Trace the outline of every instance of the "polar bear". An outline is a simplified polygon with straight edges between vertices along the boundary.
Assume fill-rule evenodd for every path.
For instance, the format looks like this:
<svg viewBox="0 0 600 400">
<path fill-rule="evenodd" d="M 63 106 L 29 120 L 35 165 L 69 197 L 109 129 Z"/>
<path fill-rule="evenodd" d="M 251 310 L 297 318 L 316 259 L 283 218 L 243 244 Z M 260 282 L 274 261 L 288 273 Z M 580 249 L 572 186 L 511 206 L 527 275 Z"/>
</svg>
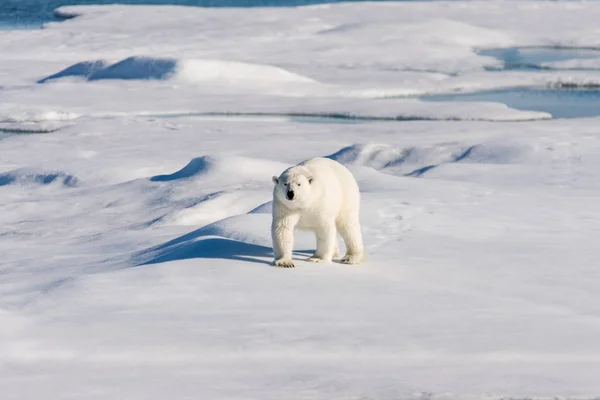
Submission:
<svg viewBox="0 0 600 400">
<path fill-rule="evenodd" d="M 365 253 L 359 219 L 360 198 L 359 187 L 351 172 L 344 166 L 336 161 L 327 158 L 317 157 L 302 162 L 285 170 L 279 177 L 273 176 L 273 209 L 271 230 L 274 255 L 274 266 L 291 268 L 295 266 L 292 260 L 294 228 L 315 231 L 317 243 L 316 252 L 306 261 L 330 263 L 334 257 L 339 257 L 337 231 L 341 234 L 348 252 L 340 261 L 346 264 L 355 264 L 364 261 Z"/>
</svg>

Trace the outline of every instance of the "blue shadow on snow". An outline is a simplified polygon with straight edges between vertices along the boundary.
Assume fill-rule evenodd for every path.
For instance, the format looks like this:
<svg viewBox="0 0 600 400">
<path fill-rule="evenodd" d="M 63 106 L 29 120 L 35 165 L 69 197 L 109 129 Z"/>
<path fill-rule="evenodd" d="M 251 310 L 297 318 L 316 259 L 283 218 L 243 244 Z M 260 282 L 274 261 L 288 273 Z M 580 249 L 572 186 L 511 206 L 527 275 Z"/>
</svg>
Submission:
<svg viewBox="0 0 600 400">
<path fill-rule="evenodd" d="M 180 260 L 199 258 L 206 259 L 221 259 L 250 262 L 271 265 L 273 250 L 269 247 L 218 236 L 220 231 L 213 223 L 165 243 L 140 252 L 134 258 L 134 266 L 148 265 Z M 309 250 L 299 250 L 294 253 L 311 254 L 315 251 Z"/>
<path fill-rule="evenodd" d="M 104 80 L 108 79 L 117 80 L 162 80 L 171 77 L 175 72 L 178 65 L 176 59 L 168 58 L 157 58 L 141 56 L 133 56 L 110 65 L 105 61 L 101 60 L 89 61 L 85 61 L 74 64 L 54 74 L 48 76 L 37 81 L 38 84 L 42 84 L 48 81 L 68 77 L 82 77 L 89 81 Z"/>
</svg>

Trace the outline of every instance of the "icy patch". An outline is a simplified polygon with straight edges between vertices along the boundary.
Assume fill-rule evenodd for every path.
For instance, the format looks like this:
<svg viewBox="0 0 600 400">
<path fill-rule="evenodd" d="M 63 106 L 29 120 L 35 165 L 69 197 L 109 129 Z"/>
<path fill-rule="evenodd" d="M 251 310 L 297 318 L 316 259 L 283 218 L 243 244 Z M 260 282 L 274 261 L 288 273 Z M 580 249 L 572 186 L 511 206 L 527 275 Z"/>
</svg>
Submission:
<svg viewBox="0 0 600 400">
<path fill-rule="evenodd" d="M 503 65 L 501 69 L 506 70 L 527 70 L 560 69 L 561 65 L 566 68 L 572 62 L 578 62 L 584 60 L 592 59 L 596 61 L 600 61 L 600 49 L 586 49 L 562 47 L 511 47 L 509 48 L 503 48 L 483 49 L 476 52 L 480 55 L 493 57 L 501 61 Z M 564 69 L 575 69 L 572 66 Z M 489 69 L 494 70 L 498 68 L 493 67 Z"/>
<path fill-rule="evenodd" d="M 34 112 L 30 112 L 18 110 L 13 110 L 9 108 L 5 111 L 0 110 L 0 133 L 13 134 L 37 134 L 52 133 L 71 125 L 73 121 L 81 116 L 75 113 L 51 111 Z"/>
<path fill-rule="evenodd" d="M 33 112 L 9 110 L 10 111 L 0 111 L 0 123 L 24 123 L 47 122 L 71 121 L 80 117 L 79 114 L 70 112 L 50 111 Z"/>
<path fill-rule="evenodd" d="M 554 89 L 575 90 L 581 90 L 596 91 L 600 90 L 600 81 L 587 81 L 589 82 L 581 81 L 576 81 L 572 79 L 564 80 L 560 80 L 553 82 L 548 85 L 548 88 Z"/>
<path fill-rule="evenodd" d="M 408 115 L 367 115 L 359 112 L 347 111 L 332 112 L 322 111 L 282 111 L 280 112 L 254 112 L 250 111 L 246 112 L 241 111 L 237 112 L 213 112 L 201 113 L 203 112 L 152 114 L 140 114 L 140 116 L 147 116 L 155 118 L 163 118 L 167 119 L 174 118 L 222 119 L 231 121 L 244 119 L 257 121 L 259 120 L 276 121 L 287 120 L 291 122 L 296 122 L 322 124 L 339 123 L 348 124 L 364 122 L 383 121 L 413 121 L 444 120 L 461 119 L 461 117 L 436 118 L 432 116 Z"/>
<path fill-rule="evenodd" d="M 72 187 L 78 185 L 78 179 L 72 175 L 61 171 L 43 172 L 27 168 L 23 168 L 0 174 L 0 187 L 13 184 L 25 186 L 36 185 L 42 185 L 59 184 L 65 186 Z"/>
<path fill-rule="evenodd" d="M 600 91 L 596 86 L 589 90 L 543 89 L 527 88 L 513 88 L 479 92 L 422 96 L 421 100 L 432 102 L 458 101 L 471 102 L 496 102 L 505 104 L 512 108 L 528 111 L 537 111 L 551 114 L 553 118 L 579 118 L 600 116 Z M 558 86 L 569 86 L 569 83 L 559 83 Z"/>
<path fill-rule="evenodd" d="M 195 120 L 214 121 L 254 121 L 275 122 L 279 123 L 284 122 L 315 124 L 355 124 L 372 121 L 367 117 L 355 117 L 351 115 L 337 114 L 298 114 L 292 113 L 288 114 L 284 113 L 257 113 L 247 112 L 232 113 L 226 112 L 220 113 L 216 112 L 206 113 L 191 112 L 189 113 L 176 113 L 154 114 L 140 114 L 140 116 L 162 119 L 170 119 L 187 118 Z M 421 120 L 419 117 L 414 120 Z"/>
<path fill-rule="evenodd" d="M 451 104 L 447 103 L 442 107 L 432 107 L 429 101 L 422 101 L 415 99 L 333 99 L 328 98 L 310 99 L 301 98 L 295 99 L 276 97 L 238 98 L 238 103 L 224 102 L 220 97 L 212 103 L 207 102 L 205 108 L 210 109 L 220 109 L 224 111 L 210 111 L 163 113 L 140 113 L 136 115 L 158 118 L 170 118 L 191 117 L 204 118 L 227 117 L 234 119 L 244 118 L 269 119 L 277 118 L 300 119 L 321 119 L 329 122 L 348 123 L 386 121 L 432 121 L 436 120 L 445 121 L 469 120 L 482 121 L 522 121 L 548 119 L 552 117 L 547 113 L 512 109 L 501 103 L 487 103 L 475 108 L 465 102 L 457 101 Z"/>
<path fill-rule="evenodd" d="M 50 122 L 30 123 L 24 122 L 26 123 L 0 123 L 0 133 L 15 134 L 39 134 L 50 133 L 55 132 L 61 129 L 66 125 L 57 123 Z"/>
</svg>

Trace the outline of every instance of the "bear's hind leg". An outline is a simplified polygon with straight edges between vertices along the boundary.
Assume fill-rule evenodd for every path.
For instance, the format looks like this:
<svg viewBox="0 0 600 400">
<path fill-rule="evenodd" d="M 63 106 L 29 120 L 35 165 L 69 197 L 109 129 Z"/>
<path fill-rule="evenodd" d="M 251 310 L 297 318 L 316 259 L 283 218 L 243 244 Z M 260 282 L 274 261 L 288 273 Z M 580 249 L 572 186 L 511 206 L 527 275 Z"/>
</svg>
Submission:
<svg viewBox="0 0 600 400">
<path fill-rule="evenodd" d="M 340 253 L 338 241 L 337 234 L 337 230 L 336 233 L 334 248 L 333 257 L 334 259 L 339 258 L 341 254 Z"/>
<path fill-rule="evenodd" d="M 317 248 L 315 254 L 306 260 L 312 262 L 330 263 L 338 247 L 337 244 L 336 228 L 334 223 L 329 223 L 315 228 L 316 239 L 317 241 Z"/>
<path fill-rule="evenodd" d="M 364 261 L 365 254 L 358 213 L 354 213 L 346 216 L 340 216 L 336 221 L 337 230 L 339 231 L 345 243 L 347 250 L 346 255 L 339 261 L 346 264 L 356 264 Z"/>
</svg>

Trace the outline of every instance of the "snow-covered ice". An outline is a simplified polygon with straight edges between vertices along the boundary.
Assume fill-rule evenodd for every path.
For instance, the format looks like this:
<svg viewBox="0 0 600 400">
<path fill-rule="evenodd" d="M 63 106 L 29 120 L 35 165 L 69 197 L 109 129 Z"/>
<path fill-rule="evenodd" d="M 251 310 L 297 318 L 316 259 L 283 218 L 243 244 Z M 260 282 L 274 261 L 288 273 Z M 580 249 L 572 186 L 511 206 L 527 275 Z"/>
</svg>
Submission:
<svg viewBox="0 0 600 400">
<path fill-rule="evenodd" d="M 599 47 L 600 2 L 455 1 L 411 3 L 353 3 L 279 9 L 202 9 L 178 7 L 116 6 L 63 7 L 59 12 L 80 15 L 64 22 L 47 24 L 42 30 L 0 31 L 0 399 L 443 399 L 592 397 L 600 395 L 600 251 L 595 243 L 600 236 L 600 118 L 552 119 L 548 113 L 516 110 L 497 103 L 423 102 L 414 96 L 520 86 L 544 86 L 560 81 L 600 82 L 599 70 L 558 68 L 536 71 L 488 71 L 502 61 L 478 53 L 480 49 L 528 46 Z M 314 237 L 300 231 L 296 237 L 297 269 L 272 268 L 270 225 L 271 176 L 306 158 L 325 155 L 348 165 L 360 184 L 367 260 L 363 265 L 317 265 L 301 261 L 314 247 Z"/>
</svg>

